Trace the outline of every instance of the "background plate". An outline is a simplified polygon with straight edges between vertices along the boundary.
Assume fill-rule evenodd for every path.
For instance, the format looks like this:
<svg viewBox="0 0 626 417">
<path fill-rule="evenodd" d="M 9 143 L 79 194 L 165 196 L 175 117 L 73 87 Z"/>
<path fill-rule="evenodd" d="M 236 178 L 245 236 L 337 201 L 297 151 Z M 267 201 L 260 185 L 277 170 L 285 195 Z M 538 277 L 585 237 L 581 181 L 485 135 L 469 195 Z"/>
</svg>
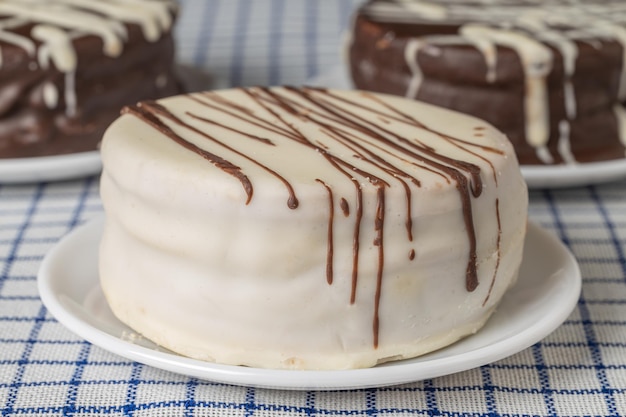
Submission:
<svg viewBox="0 0 626 417">
<path fill-rule="evenodd" d="M 98 174 L 102 167 L 99 151 L 91 151 L 79 153 L 62 155 L 24 158 L 0 159 L 0 183 L 9 183 L 7 184 L 65 180 L 91 175 Z"/>
<path fill-rule="evenodd" d="M 98 247 L 104 220 L 98 219 L 76 229 L 63 239 L 45 257 L 38 276 L 38 285 L 42 300 L 51 313 L 70 330 L 101 348 L 144 364 L 186 375 L 224 383 L 268 388 L 332 390 L 375 387 L 411 382 L 466 370 L 498 360 L 523 350 L 548 335 L 566 319 L 576 304 L 580 293 L 581 279 L 577 264 L 570 252 L 553 235 L 530 223 L 525 248 L 525 254 L 518 282 L 505 296 L 499 307 L 483 329 L 477 333 L 450 346 L 419 358 L 388 363 L 367 369 L 332 371 L 309 371 L 275 370 L 215 364 L 182 357 L 157 346 L 139 336 L 115 318 L 108 307 L 99 285 L 97 267 Z"/>
<path fill-rule="evenodd" d="M 537 189 L 542 188 L 559 188 L 592 185 L 613 181 L 626 178 L 626 157 L 625 159 L 570 165 L 542 166 L 521 166 L 522 175 L 523 175 L 529 188 Z"/>
</svg>

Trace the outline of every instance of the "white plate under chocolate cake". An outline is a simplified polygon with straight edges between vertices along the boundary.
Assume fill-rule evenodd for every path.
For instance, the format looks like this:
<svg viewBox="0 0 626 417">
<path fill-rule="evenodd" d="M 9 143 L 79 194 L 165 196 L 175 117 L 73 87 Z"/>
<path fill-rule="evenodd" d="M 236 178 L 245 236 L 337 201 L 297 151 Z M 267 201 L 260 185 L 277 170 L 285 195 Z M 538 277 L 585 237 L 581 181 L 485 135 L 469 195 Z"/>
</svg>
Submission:
<svg viewBox="0 0 626 417">
<path fill-rule="evenodd" d="M 101 148 L 104 167 L 100 189 L 106 217 L 99 258 L 100 284 L 115 316 L 145 337 L 184 356 L 226 364 L 289 369 L 344 369 L 370 367 L 382 362 L 419 356 L 480 330 L 516 278 L 521 261 L 527 221 L 527 190 L 510 142 L 488 123 L 466 115 L 400 97 L 355 91 L 277 87 L 224 90 L 177 96 L 126 108 L 105 134 Z"/>
<path fill-rule="evenodd" d="M 623 105 L 626 96 L 626 2 L 619 0 L 449 0 L 432 1 L 414 0 L 370 0 L 356 12 L 349 49 L 349 63 L 353 82 L 357 88 L 400 95 L 425 101 L 467 113 L 488 121 L 504 132 L 514 144 L 520 162 L 525 165 L 546 164 L 572 164 L 625 158 L 626 114 Z"/>
<path fill-rule="evenodd" d="M 144 99 L 158 98 L 180 92 L 173 71 L 174 47 L 171 31 L 177 11 L 175 0 L 3 0 L 0 3 L 0 158 L 18 158 L 81 152 L 95 150 L 105 129 L 118 115 L 123 106 Z"/>
</svg>

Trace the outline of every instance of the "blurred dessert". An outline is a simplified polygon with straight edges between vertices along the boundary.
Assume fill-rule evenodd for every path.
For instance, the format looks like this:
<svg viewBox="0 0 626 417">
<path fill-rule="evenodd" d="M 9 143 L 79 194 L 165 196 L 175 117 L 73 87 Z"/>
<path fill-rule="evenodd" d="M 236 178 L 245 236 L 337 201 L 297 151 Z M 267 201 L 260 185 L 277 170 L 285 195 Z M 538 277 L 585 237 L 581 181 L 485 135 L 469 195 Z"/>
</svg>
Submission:
<svg viewBox="0 0 626 417">
<path fill-rule="evenodd" d="M 180 92 L 173 72 L 174 46 L 171 33 L 178 7 L 174 0 L 5 0 L 0 2 L 0 158 L 18 158 L 71 153 L 95 150 L 106 127 L 118 116 L 122 106 L 144 99 L 158 98 Z"/>
<path fill-rule="evenodd" d="M 473 115 L 490 122 L 506 134 L 514 145 L 521 164 L 570 164 L 625 158 L 626 113 L 622 104 L 626 98 L 626 2 L 619 0 L 448 0 L 436 1 L 408 0 L 371 0 L 356 11 L 348 53 L 351 76 L 356 88 L 399 95 L 432 103 Z"/>
</svg>

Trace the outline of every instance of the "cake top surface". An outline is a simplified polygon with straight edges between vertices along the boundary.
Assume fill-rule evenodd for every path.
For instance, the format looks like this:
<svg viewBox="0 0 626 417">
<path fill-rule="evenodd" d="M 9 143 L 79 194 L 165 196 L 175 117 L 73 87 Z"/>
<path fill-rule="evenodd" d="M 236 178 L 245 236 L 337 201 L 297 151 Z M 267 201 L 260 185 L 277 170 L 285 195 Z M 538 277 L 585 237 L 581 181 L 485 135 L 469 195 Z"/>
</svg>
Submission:
<svg viewBox="0 0 626 417">
<path fill-rule="evenodd" d="M 169 31 L 172 25 L 177 6 L 174 0 L 0 0 L 0 47 L 16 49 L 37 60 L 40 67 L 45 68 L 53 64 L 62 72 L 70 72 L 76 70 L 77 54 L 73 44 L 75 40 L 89 36 L 101 38 L 104 56 L 117 57 L 123 52 L 124 45 L 128 40 L 127 24 L 135 24 L 139 26 L 146 40 L 153 42 L 161 38 L 162 34 Z"/>
<path fill-rule="evenodd" d="M 431 188 L 462 181 L 480 193 L 481 175 L 496 175 L 491 159 L 506 158 L 511 146 L 502 133 L 485 122 L 473 117 L 399 97 L 356 91 L 329 90 L 316 88 L 256 87 L 189 94 L 153 101 L 147 101 L 125 109 L 121 118 L 116 124 L 137 132 L 155 129 L 182 149 L 181 158 L 207 162 L 228 177 L 240 183 L 248 204 L 254 199 L 255 177 L 284 187 L 288 207 L 297 208 L 297 192 L 290 183 L 319 187 L 319 181 L 328 184 L 342 182 L 366 188 L 366 184 L 375 188 L 396 183 L 410 184 L 417 188 Z"/>
</svg>

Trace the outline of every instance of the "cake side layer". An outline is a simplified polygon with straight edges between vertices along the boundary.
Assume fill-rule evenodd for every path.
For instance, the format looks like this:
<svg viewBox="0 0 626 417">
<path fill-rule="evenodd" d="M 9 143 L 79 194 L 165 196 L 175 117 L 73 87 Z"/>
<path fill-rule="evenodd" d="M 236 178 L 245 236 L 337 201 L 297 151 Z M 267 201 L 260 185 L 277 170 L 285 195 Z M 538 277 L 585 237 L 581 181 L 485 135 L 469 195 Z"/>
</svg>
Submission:
<svg viewBox="0 0 626 417">
<path fill-rule="evenodd" d="M 0 158 L 28 157 L 95 150 L 107 125 L 118 116 L 122 106 L 141 100 L 175 94 L 180 91 L 173 71 L 174 47 L 170 32 L 176 13 L 176 2 L 142 0 L 130 3 L 116 0 L 98 1 L 79 0 L 23 1 L 10 0 L 0 3 Z"/>
<path fill-rule="evenodd" d="M 517 275 L 525 232 L 527 192 L 509 143 L 489 125 L 473 118 L 396 97 L 312 89 L 256 88 L 180 96 L 130 109 L 107 131 L 102 150 L 104 169 L 101 190 L 107 216 L 100 263 L 102 286 L 114 311 L 122 321 L 167 347 L 195 357 L 255 366 L 320 368 L 325 367 L 370 367 L 385 358 L 421 354 L 429 337 L 450 342 L 479 327 Z"/>
<path fill-rule="evenodd" d="M 626 51 L 626 27 L 621 22 L 626 14 L 623 4 L 617 1 L 573 2 L 554 1 L 540 3 L 520 0 L 516 2 L 468 2 L 448 1 L 436 3 L 421 1 L 371 1 L 357 12 L 349 52 L 352 77 L 358 88 L 416 98 L 471 114 L 489 121 L 507 134 L 514 143 L 522 164 L 552 164 L 584 162 L 623 158 L 626 139 L 623 135 L 624 111 L 620 103 L 626 93 L 626 66 L 622 65 Z"/>
<path fill-rule="evenodd" d="M 449 256 L 431 265 L 415 262 L 414 268 L 385 274 L 378 318 L 380 326 L 378 347 L 372 346 L 375 290 L 376 283 L 371 275 L 364 272 L 360 275 L 356 302 L 350 303 L 351 284 L 349 271 L 337 271 L 332 286 L 326 283 L 324 256 L 318 257 L 315 266 L 312 259 L 290 279 L 265 275 L 227 277 L 219 272 L 206 272 L 207 263 L 200 264 L 168 251 L 157 250 L 119 226 L 113 219 L 107 226 L 100 256 L 116 261 L 101 265 L 101 276 L 108 277 L 103 287 L 112 309 L 121 320 L 155 343 L 186 356 L 221 363 L 271 368 L 314 369 L 346 369 L 368 367 L 385 361 L 414 357 L 444 346 L 477 331 L 488 318 L 503 294 L 515 280 L 522 255 L 523 235 L 519 234 L 515 242 L 481 262 L 480 285 L 473 293 L 467 293 L 458 280 L 464 269 L 441 267 L 456 259 Z M 261 252 L 280 265 L 288 264 L 293 252 L 283 253 L 269 250 Z M 497 259 L 498 272 L 494 286 L 490 289 Z M 266 240 L 262 248 L 272 244 Z M 297 227 L 288 222 L 285 227 Z M 482 306 L 489 293 L 488 303 Z M 247 250 L 260 250 L 258 246 Z"/>
</svg>

